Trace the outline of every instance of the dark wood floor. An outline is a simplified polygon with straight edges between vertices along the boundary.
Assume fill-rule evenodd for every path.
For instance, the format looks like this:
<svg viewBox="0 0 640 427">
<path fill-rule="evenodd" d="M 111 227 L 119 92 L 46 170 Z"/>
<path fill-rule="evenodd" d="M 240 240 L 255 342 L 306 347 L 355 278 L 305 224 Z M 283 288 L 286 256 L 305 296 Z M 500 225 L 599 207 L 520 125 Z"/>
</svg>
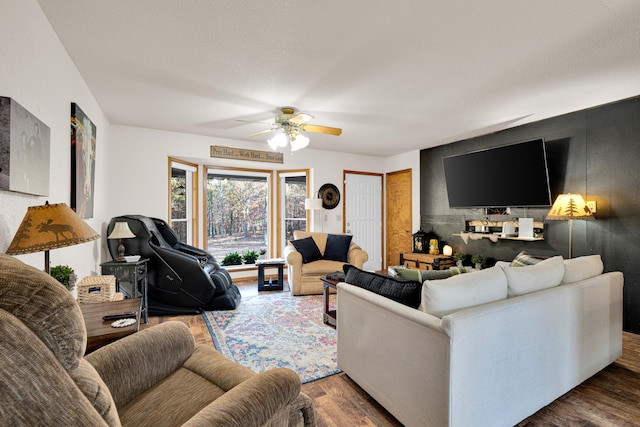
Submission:
<svg viewBox="0 0 640 427">
<path fill-rule="evenodd" d="M 640 426 L 640 336 L 624 332 L 623 337 L 623 356 L 599 373 L 528 418 L 519 423 L 518 427 L 547 426 L 579 426 L 583 427 L 602 426 Z M 403 426 L 344 373 L 302 385 L 302 390 L 311 397 L 314 401 L 319 426 Z M 146 327 L 169 320 L 181 320 L 189 326 L 197 342 L 213 345 L 208 329 L 201 315 L 193 316 L 151 316 Z M 256 282 L 239 282 L 238 285 L 243 296 L 258 295 Z"/>
</svg>

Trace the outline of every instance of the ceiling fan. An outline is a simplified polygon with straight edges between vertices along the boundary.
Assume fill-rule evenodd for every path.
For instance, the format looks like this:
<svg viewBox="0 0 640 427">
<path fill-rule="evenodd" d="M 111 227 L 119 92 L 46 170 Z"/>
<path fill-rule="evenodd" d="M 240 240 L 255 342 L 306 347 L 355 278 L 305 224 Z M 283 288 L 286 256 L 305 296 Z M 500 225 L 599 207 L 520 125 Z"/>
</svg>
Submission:
<svg viewBox="0 0 640 427">
<path fill-rule="evenodd" d="M 287 145 L 288 141 L 291 146 L 291 151 L 295 151 L 306 147 L 309 143 L 309 138 L 302 134 L 301 131 L 327 134 L 331 135 L 338 136 L 342 133 L 342 129 L 338 128 L 317 125 L 306 123 L 315 117 L 308 114 L 299 112 L 295 114 L 295 109 L 291 107 L 283 107 L 280 114 L 276 115 L 270 129 L 268 129 L 249 135 L 251 137 L 269 133 L 274 131 L 278 133 L 268 140 L 269 146 L 274 150 Z"/>
</svg>

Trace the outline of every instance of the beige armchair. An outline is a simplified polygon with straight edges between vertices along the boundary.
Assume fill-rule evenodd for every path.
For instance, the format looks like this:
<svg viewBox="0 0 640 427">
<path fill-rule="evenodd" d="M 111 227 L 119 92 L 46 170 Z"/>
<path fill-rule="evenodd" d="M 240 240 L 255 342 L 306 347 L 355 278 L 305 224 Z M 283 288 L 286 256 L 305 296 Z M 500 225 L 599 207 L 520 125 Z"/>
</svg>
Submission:
<svg viewBox="0 0 640 427">
<path fill-rule="evenodd" d="M 283 255 L 288 265 L 288 281 L 293 295 L 323 294 L 323 284 L 319 279 L 330 273 L 343 270 L 344 262 L 322 259 L 307 263 L 303 263 L 303 257 L 289 241 L 283 252 Z M 347 259 L 347 263 L 361 269 L 368 258 L 368 253 L 351 240 L 348 250 Z M 324 255 L 329 233 L 300 231 L 298 230 L 294 232 L 294 240 L 312 237 L 321 253 Z"/>
<path fill-rule="evenodd" d="M 284 368 L 274 369 L 258 374 L 223 357 L 212 346 L 196 345 L 188 327 L 182 322 L 165 322 L 124 338 L 83 357 L 86 345 L 86 332 L 80 308 L 68 291 L 50 276 L 4 254 L 0 254 L 0 397 L 0 425 L 95 426 L 214 426 L 315 426 L 314 408 L 311 399 L 300 392 L 300 379 L 295 372 Z"/>
</svg>

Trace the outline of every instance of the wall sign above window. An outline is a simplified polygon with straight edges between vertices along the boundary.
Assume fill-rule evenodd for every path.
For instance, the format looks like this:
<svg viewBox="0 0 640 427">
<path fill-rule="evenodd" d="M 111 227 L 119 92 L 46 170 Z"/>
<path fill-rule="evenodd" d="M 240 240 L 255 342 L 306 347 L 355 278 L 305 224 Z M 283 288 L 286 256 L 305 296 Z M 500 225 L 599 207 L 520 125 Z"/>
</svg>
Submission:
<svg viewBox="0 0 640 427">
<path fill-rule="evenodd" d="M 252 161 L 278 163 L 284 163 L 284 158 L 283 153 L 266 151 L 243 149 L 221 146 L 210 146 L 210 157 L 215 158 L 222 158 L 239 160 Z"/>
</svg>

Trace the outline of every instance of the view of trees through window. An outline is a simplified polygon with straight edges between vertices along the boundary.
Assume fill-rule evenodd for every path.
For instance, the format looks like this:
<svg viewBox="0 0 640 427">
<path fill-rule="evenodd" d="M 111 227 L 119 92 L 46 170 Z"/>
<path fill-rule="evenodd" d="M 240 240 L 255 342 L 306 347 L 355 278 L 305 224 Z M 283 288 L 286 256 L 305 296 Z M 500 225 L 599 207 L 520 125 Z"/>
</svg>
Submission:
<svg viewBox="0 0 640 427">
<path fill-rule="evenodd" d="M 171 173 L 171 222 L 170 226 L 178 235 L 180 242 L 188 242 L 187 235 L 187 224 L 186 183 L 186 172 L 183 170 L 172 168 Z"/>
<path fill-rule="evenodd" d="M 240 257 L 250 251 L 259 253 L 268 249 L 268 181 L 266 176 L 253 176 L 229 175 L 210 172 L 207 176 L 206 201 L 206 224 L 207 250 L 215 257 L 218 262 L 222 263 L 229 254 L 237 253 Z"/>
<path fill-rule="evenodd" d="M 285 177 L 285 197 L 284 220 L 285 232 L 286 240 L 293 240 L 293 234 L 294 230 L 306 230 L 306 212 L 305 208 L 306 188 L 306 176 L 295 176 Z"/>
</svg>

